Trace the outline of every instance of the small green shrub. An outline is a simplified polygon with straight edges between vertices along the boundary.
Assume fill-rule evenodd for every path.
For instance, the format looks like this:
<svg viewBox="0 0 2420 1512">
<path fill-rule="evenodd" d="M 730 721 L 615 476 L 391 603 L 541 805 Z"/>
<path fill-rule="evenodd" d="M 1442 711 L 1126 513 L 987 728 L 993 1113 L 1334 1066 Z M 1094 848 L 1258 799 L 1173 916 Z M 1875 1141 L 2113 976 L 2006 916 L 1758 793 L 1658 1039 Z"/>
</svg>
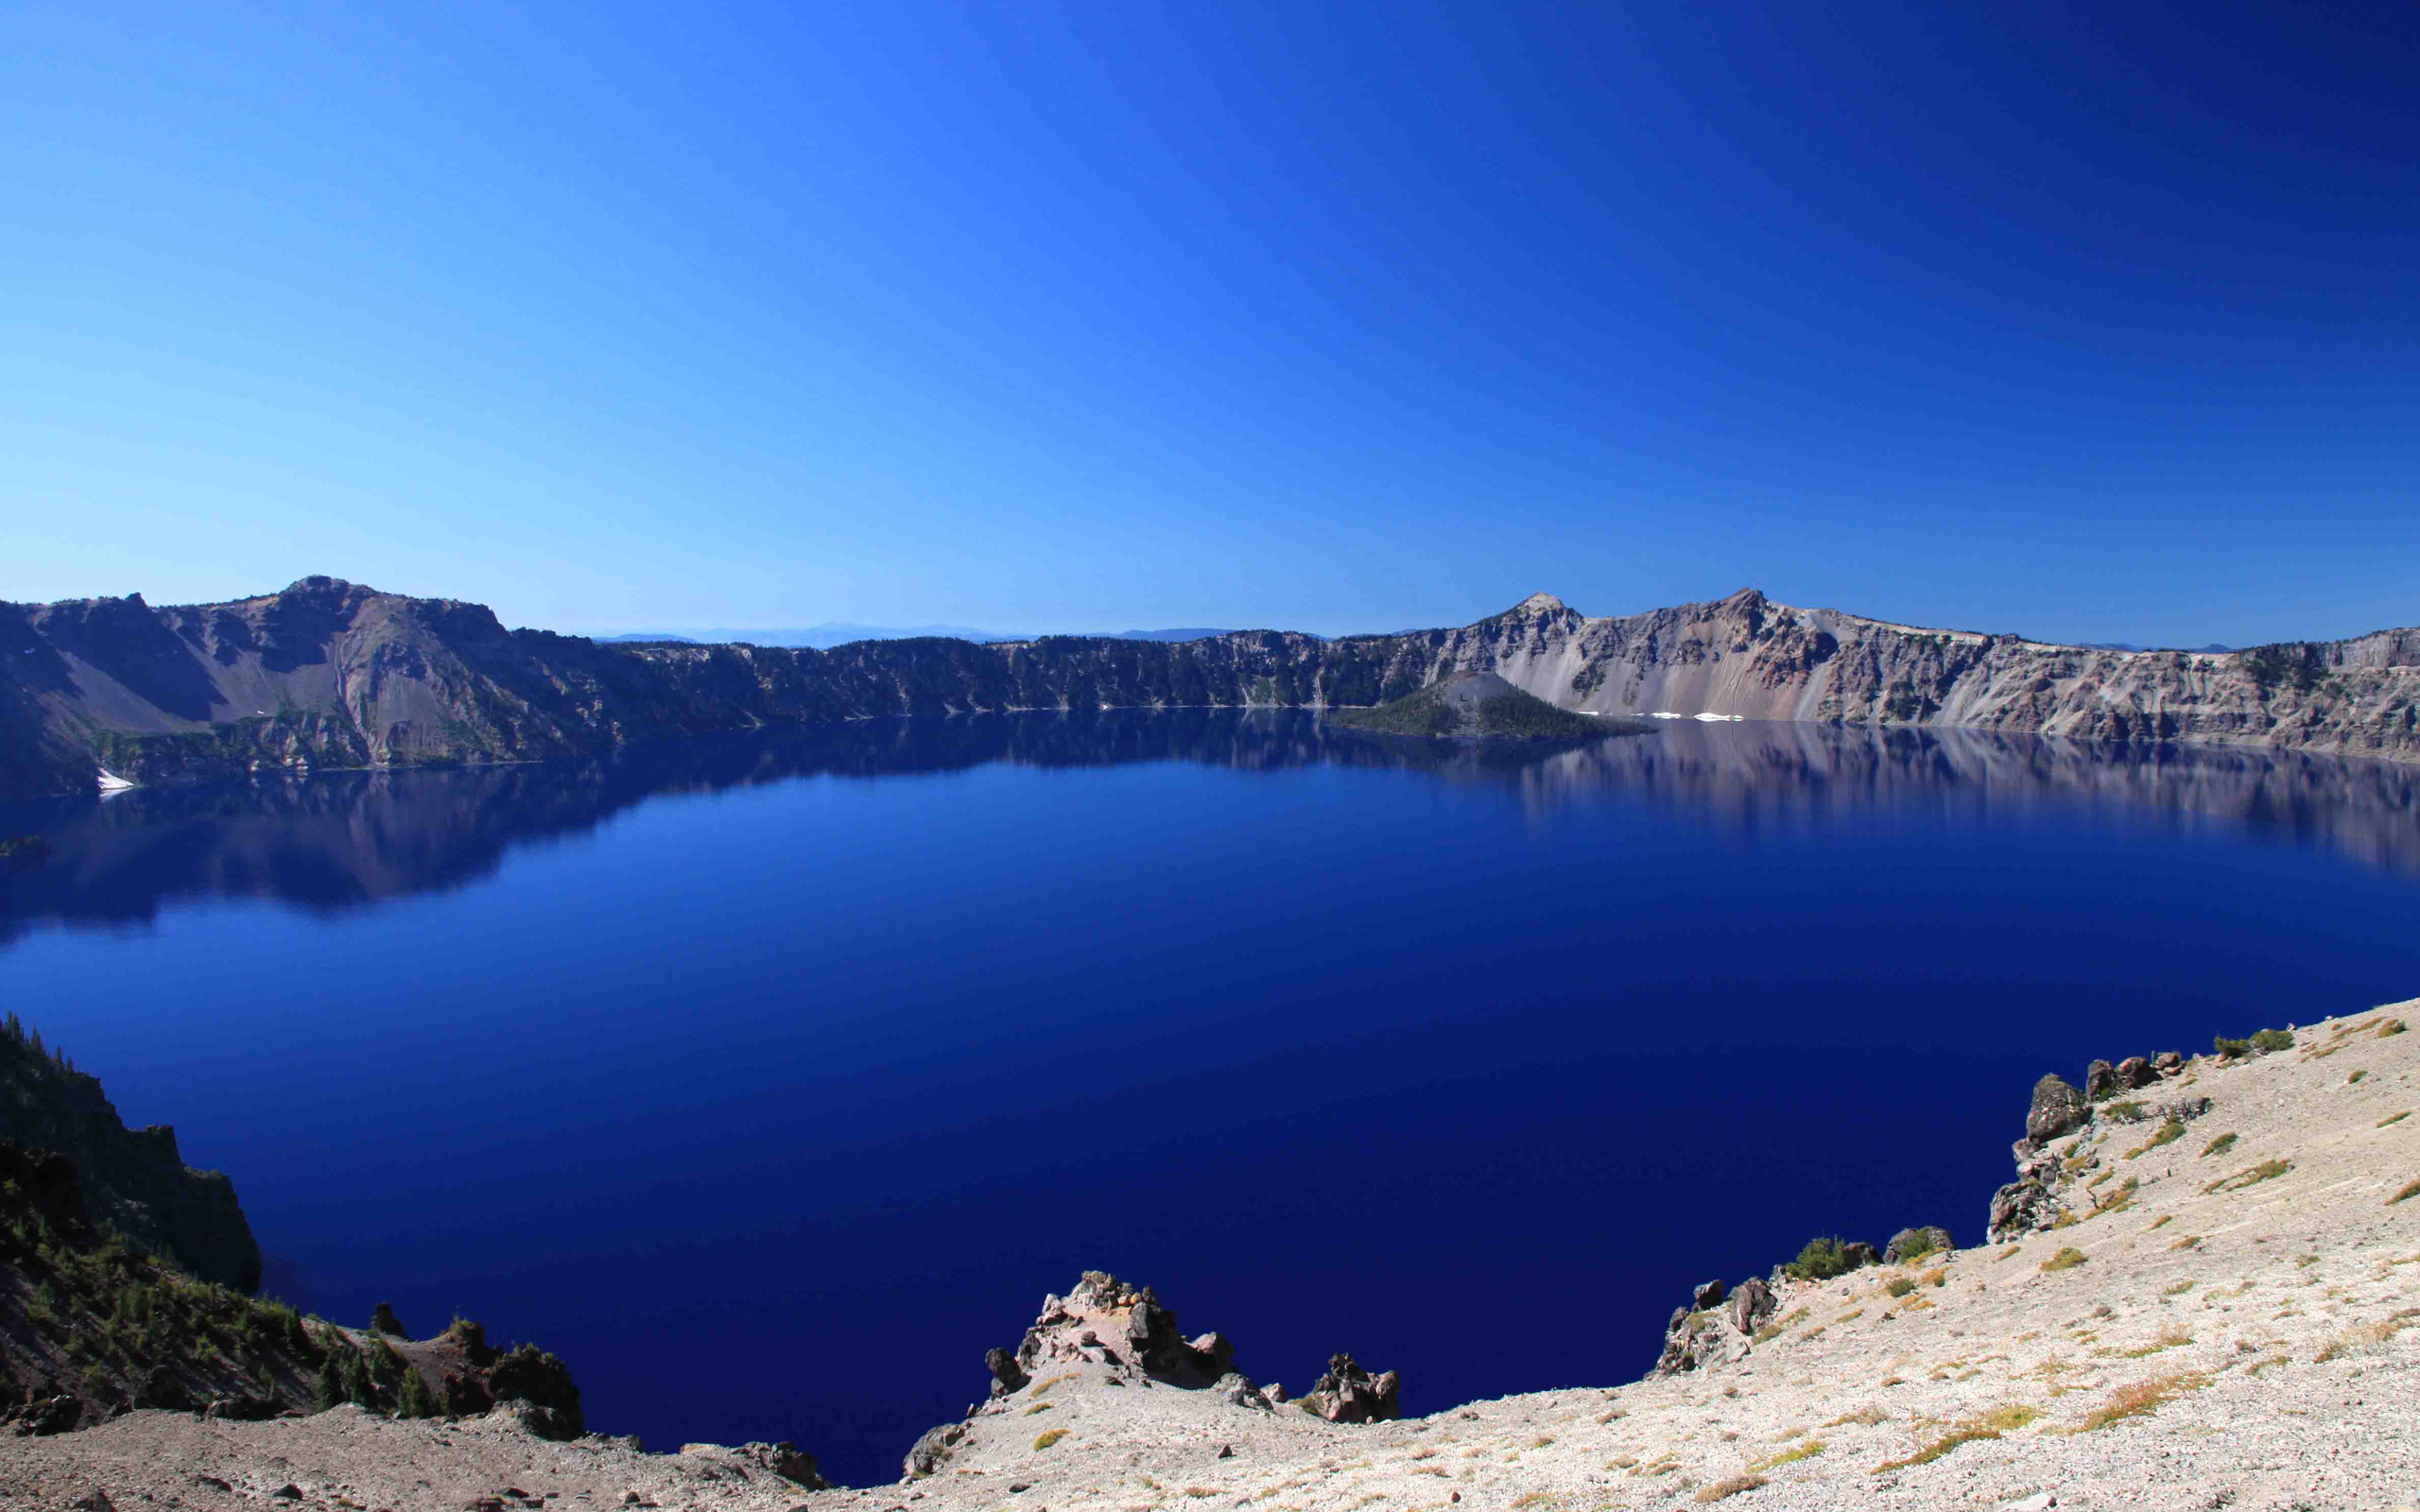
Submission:
<svg viewBox="0 0 2420 1512">
<path fill-rule="evenodd" d="M 2103 1109 L 2104 1114 L 2112 1120 L 2119 1122 L 2134 1122 L 2142 1119 L 2147 1113 L 2144 1106 L 2139 1100 L 2126 1099 L 2107 1103 Z"/>
<path fill-rule="evenodd" d="M 1893 1279 L 1885 1284 L 1885 1290 L 1893 1298 L 1904 1297 L 1917 1289 L 1917 1281 L 1904 1277 Z"/>
<path fill-rule="evenodd" d="M 1847 1254 L 1844 1242 L 1837 1236 L 1818 1236 L 1807 1241 L 1794 1260 L 1785 1264 L 1783 1268 L 1786 1274 L 1799 1280 L 1831 1280 L 1857 1268 Z"/>
<path fill-rule="evenodd" d="M 2285 1030 L 2263 1028 L 2251 1037 L 2252 1049 L 2263 1054 L 2278 1053 L 2293 1047 L 2296 1042 L 2295 1034 Z"/>
<path fill-rule="evenodd" d="M 2220 1036 L 2214 1038 L 2214 1053 L 2222 1060 L 2230 1060 L 2250 1055 L 2253 1047 L 2249 1040 L 2234 1039 Z"/>
</svg>

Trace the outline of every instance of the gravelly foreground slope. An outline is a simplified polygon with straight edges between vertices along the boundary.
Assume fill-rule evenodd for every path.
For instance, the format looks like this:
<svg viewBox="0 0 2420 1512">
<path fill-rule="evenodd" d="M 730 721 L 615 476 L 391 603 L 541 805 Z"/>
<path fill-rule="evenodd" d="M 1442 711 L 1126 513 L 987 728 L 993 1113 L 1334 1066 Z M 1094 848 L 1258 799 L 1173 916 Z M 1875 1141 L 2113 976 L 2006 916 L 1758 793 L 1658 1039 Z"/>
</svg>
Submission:
<svg viewBox="0 0 2420 1512">
<path fill-rule="evenodd" d="M 942 639 L 856 643 L 829 649 L 607 644 L 504 627 L 481 605 L 393 595 L 320 576 L 270 595 L 225 604 L 154 609 L 138 597 L 0 606 L 0 792 L 90 790 L 97 766 L 139 782 L 237 775 L 250 770 L 530 759 L 596 752 L 629 741 L 782 723 L 1010 709 L 1184 706 L 1365 706 L 1390 702 L 1453 674 L 1491 671 L 1547 702 L 1599 713 L 1713 713 L 1777 720 L 1925 723 L 2100 739 L 2222 742 L 2420 760 L 2420 629 L 2233 653 L 2121 652 L 2044 644 L 2014 636 L 1919 629 L 1831 610 L 1779 606 L 1754 591 L 1637 615 L 1589 619 L 1545 593 L 1468 627 L 1329 641 L 1286 631 L 1245 631 L 1178 644 L 1065 638 L 989 645 Z"/>
<path fill-rule="evenodd" d="M 918 1447 L 928 1473 L 885 1487 L 808 1492 L 739 1450 L 646 1455 L 614 1441 L 544 1442 L 504 1414 L 455 1424 L 382 1422 L 349 1407 L 302 1419 L 239 1424 L 148 1411 L 62 1437 L 0 1440 L 0 1509 L 112 1505 L 455 1508 L 471 1505 L 911 1508 L 931 1512 L 1060 1509 L 1685 1507 L 1723 1499 L 1745 1508 L 1950 1507 L 2392 1507 L 2420 1501 L 2420 1034 L 2391 1032 L 2420 1013 L 2420 1001 L 2301 1028 L 2296 1048 L 2236 1063 L 2199 1057 L 2158 1095 L 2209 1103 L 2176 1135 L 2105 1103 L 2081 1130 L 2050 1140 L 2071 1221 L 2001 1244 L 1861 1269 L 1824 1282 L 1781 1281 L 1767 1321 L 1682 1374 L 1473 1403 L 1410 1421 L 1330 1423 L 1233 1373 L 1225 1339 L 1163 1340 L 1090 1280 L 1076 1309 L 1054 1297 L 1021 1352 L 994 1352 L 995 1393 Z M 1574 1298 L 1502 1298 L 1504 1327 L 1553 1326 Z M 969 1359 L 970 1396 L 990 1383 Z"/>
</svg>

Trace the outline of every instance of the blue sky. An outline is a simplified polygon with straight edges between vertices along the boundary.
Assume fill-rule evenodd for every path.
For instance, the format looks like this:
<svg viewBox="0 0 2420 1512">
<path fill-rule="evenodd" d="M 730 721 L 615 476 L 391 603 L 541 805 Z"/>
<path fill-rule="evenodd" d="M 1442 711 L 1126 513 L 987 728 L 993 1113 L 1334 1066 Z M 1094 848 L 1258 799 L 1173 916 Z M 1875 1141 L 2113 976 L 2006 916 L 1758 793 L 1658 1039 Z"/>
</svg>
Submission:
<svg viewBox="0 0 2420 1512">
<path fill-rule="evenodd" d="M 492 603 L 509 622 L 571 629 L 854 621 L 1046 627 L 1276 624 L 1329 631 L 1468 622 L 1542 588 L 1601 614 L 1760 586 L 1782 600 L 2042 637 L 2237 643 L 2420 623 L 2420 48 L 2399 7 L 1903 5 L 623 6 L 16 8 L 0 56 L 7 232 L 0 240 L 1 597 L 228 598 L 314 572 Z"/>
</svg>

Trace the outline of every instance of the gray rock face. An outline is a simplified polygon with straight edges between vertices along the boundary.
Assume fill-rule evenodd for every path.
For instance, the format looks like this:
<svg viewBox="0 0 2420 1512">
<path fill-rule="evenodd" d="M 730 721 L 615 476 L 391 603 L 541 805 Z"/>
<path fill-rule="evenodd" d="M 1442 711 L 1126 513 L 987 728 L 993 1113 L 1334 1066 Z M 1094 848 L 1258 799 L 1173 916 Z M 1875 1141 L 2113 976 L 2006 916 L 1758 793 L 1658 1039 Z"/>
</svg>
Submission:
<svg viewBox="0 0 2420 1512">
<path fill-rule="evenodd" d="M 1219 1378 L 1210 1389 L 1233 1405 L 1270 1411 L 1272 1394 L 1278 1401 L 1284 1400 L 1283 1389 L 1273 1383 L 1266 1395 L 1248 1377 L 1232 1371 Z"/>
<path fill-rule="evenodd" d="M 937 1425 L 919 1437 L 905 1458 L 903 1468 L 906 1479 L 917 1479 L 936 1473 L 947 1460 L 956 1445 L 964 1438 L 967 1429 L 963 1422 Z"/>
<path fill-rule="evenodd" d="M 1770 1320 L 1779 1307 L 1774 1286 L 1763 1279 L 1752 1278 L 1728 1290 L 1720 1282 L 1707 1282 L 1694 1289 L 1692 1300 L 1700 1305 L 1676 1308 L 1668 1321 L 1664 1345 L 1651 1375 L 1670 1375 L 1744 1358 L 1753 1347 L 1754 1333 Z M 1843 1252 L 1860 1248 L 1871 1263 L 1872 1246 L 1842 1246 Z"/>
<path fill-rule="evenodd" d="M 2038 1144 L 2049 1142 L 2074 1130 L 2089 1119 L 2091 1109 L 2086 1094 L 2053 1074 L 2043 1076 L 2035 1085 L 2027 1122 L 2027 1136 Z"/>
<path fill-rule="evenodd" d="M 1842 1256 L 1851 1269 L 1863 1268 L 1879 1263 L 1879 1256 L 1874 1246 L 1864 1241 L 1845 1243 L 1841 1247 Z"/>
<path fill-rule="evenodd" d="M 733 1455 L 806 1489 L 819 1490 L 830 1488 L 830 1483 L 821 1476 L 815 1458 L 786 1440 L 773 1443 L 751 1442 L 728 1451 Z"/>
<path fill-rule="evenodd" d="M 2042 1181 L 2027 1177 L 1999 1188 L 1991 1200 L 1987 1219 L 1988 1242 L 1997 1244 L 2029 1232 L 2052 1228 L 2063 1210 L 2049 1189 Z"/>
<path fill-rule="evenodd" d="M 570 1442 L 582 1436 L 584 1431 L 578 1418 L 553 1407 L 544 1406 L 518 1397 L 501 1400 L 487 1415 L 488 1420 L 510 1425 L 536 1437 L 556 1442 Z"/>
<path fill-rule="evenodd" d="M 1331 1356 L 1327 1369 L 1301 1398 L 1302 1406 L 1329 1421 L 1347 1424 L 1395 1420 L 1399 1416 L 1399 1382 L 1396 1372 L 1390 1370 L 1374 1376 L 1359 1366 L 1350 1354 L 1340 1353 Z"/>
<path fill-rule="evenodd" d="M 1764 1280 L 1753 1278 L 1743 1281 L 1731 1294 L 1725 1311 L 1730 1325 L 1737 1332 L 1751 1335 L 1772 1317 L 1777 1307 L 1777 1300 L 1772 1289 Z"/>
</svg>

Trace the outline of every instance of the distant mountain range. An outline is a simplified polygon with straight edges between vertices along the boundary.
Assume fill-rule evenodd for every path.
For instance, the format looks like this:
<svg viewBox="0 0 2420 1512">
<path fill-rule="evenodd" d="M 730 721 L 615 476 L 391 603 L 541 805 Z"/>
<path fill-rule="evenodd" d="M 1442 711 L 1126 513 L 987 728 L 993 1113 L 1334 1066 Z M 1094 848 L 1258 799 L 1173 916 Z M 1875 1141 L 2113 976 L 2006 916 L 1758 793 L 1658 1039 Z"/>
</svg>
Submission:
<svg viewBox="0 0 2420 1512">
<path fill-rule="evenodd" d="M 959 626 L 888 627 L 828 622 L 811 627 L 787 628 L 697 628 L 681 631 L 641 631 L 593 637 L 605 644 L 731 644 L 825 649 L 856 642 L 941 638 L 962 640 L 977 644 L 1028 643 L 1047 634 L 1074 634 L 1080 638 L 1142 641 L 1177 644 L 1234 633 L 1232 629 L 1202 627 L 1090 632 L 1008 633 Z"/>
<path fill-rule="evenodd" d="M 1755 591 L 1626 616 L 1589 618 L 1546 593 L 1463 627 L 1330 639 L 1272 629 L 1178 640 L 1059 637 L 999 644 L 952 638 L 848 641 L 832 647 L 620 643 L 503 627 L 483 605 L 390 594 L 329 577 L 310 577 L 273 594 L 222 604 L 154 608 L 138 596 L 0 606 L 0 793 L 92 791 L 103 772 L 135 782 L 237 777 L 255 771 L 421 765 L 596 755 L 631 741 L 854 718 L 1100 707 L 1345 707 L 1385 704 L 1462 673 L 1492 672 L 1521 691 L 1583 713 L 1711 713 L 1769 720 L 1948 726 L 2106 740 L 2233 743 L 2420 761 L 2420 629 L 2384 630 L 2342 641 L 2289 643 L 2238 652 L 2115 651 L 1911 626 L 1772 602 Z"/>
</svg>

